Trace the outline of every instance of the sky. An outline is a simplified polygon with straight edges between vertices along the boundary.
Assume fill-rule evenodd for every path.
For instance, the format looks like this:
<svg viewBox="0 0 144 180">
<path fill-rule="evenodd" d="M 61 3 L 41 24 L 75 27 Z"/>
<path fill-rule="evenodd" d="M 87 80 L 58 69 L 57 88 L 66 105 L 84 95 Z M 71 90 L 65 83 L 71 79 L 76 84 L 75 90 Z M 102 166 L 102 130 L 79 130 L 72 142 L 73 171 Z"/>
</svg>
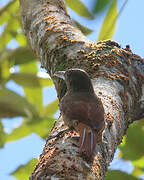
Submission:
<svg viewBox="0 0 144 180">
<path fill-rule="evenodd" d="M 129 44 L 133 52 L 144 58 L 144 38 L 143 34 L 144 30 L 143 15 L 144 0 L 134 1 L 136 0 L 129 0 L 124 10 L 118 19 L 117 24 L 116 31 L 112 39 L 116 41 L 124 47 Z M 20 165 L 26 164 L 30 160 L 33 158 L 37 158 L 41 154 L 45 141 L 36 134 L 31 134 L 31 135 L 14 142 L 6 143 L 3 149 L 0 149 L 0 180 L 17 180 L 9 174 L 13 171 Z M 101 27 L 104 16 L 101 14 L 93 21 L 80 17 L 71 10 L 69 9 L 71 16 L 75 19 L 79 20 L 82 24 L 95 30 L 92 34 L 87 37 L 92 41 L 96 41 L 98 36 L 100 27 Z M 125 162 L 125 163 L 121 160 L 117 160 L 117 152 L 114 159 L 111 165 L 111 167 L 125 171 L 126 169 L 129 174 L 133 168 L 130 162 Z M 10 132 L 10 131 L 21 123 L 21 118 L 19 117 L 11 121 L 8 119 L 4 119 L 3 122 L 6 132 Z M 47 97 L 44 102 L 44 104 L 50 102 L 56 98 L 56 92 L 53 86 L 50 88 L 46 88 L 42 91 L 44 92 L 44 97 Z M 11 82 L 6 86 L 22 95 L 24 94 L 23 89 L 14 82 Z M 87 8 L 91 9 L 91 2 L 94 0 L 81 0 L 89 7 Z M 13 47 L 17 47 L 17 43 L 14 41 L 9 42 L 9 48 Z M 0 0 L 0 6 L 5 4 L 9 0 Z M 118 7 L 120 8 L 125 0 L 120 0 Z M 16 71 L 18 70 L 18 67 L 15 67 Z M 20 155 L 24 154 L 24 156 Z"/>
</svg>

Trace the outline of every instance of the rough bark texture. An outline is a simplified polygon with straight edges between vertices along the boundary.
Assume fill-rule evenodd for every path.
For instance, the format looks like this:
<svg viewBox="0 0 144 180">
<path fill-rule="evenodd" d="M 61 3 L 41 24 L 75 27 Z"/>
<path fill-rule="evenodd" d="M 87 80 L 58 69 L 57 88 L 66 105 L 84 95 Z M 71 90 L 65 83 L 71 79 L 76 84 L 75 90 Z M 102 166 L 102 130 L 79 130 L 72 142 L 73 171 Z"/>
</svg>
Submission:
<svg viewBox="0 0 144 180">
<path fill-rule="evenodd" d="M 78 67 L 87 71 L 92 79 L 96 94 L 101 98 L 105 111 L 106 126 L 103 135 L 103 140 L 102 144 L 96 146 L 94 162 L 89 162 L 79 154 L 79 146 L 78 144 L 79 136 L 76 132 L 72 131 L 56 138 L 47 141 L 42 154 L 36 167 L 31 176 L 31 180 L 45 179 L 43 180 L 56 178 L 61 179 L 103 179 L 107 170 L 109 164 L 112 160 L 116 149 L 120 143 L 124 134 L 125 134 L 129 124 L 144 117 L 144 60 L 137 55 L 133 54 L 128 47 L 124 49 L 120 47 L 118 43 L 109 40 L 104 42 L 94 43 L 90 42 L 77 28 L 68 14 L 63 0 L 20 0 L 20 4 L 22 20 L 24 31 L 28 38 L 34 52 L 40 58 L 42 67 L 46 69 L 51 76 L 55 71 L 67 69 L 73 67 Z M 59 99 L 64 95 L 66 88 L 64 82 L 54 78 L 54 83 L 57 90 Z M 64 124 L 61 116 L 52 129 L 51 135 L 56 134 L 62 130 L 67 128 Z"/>
</svg>

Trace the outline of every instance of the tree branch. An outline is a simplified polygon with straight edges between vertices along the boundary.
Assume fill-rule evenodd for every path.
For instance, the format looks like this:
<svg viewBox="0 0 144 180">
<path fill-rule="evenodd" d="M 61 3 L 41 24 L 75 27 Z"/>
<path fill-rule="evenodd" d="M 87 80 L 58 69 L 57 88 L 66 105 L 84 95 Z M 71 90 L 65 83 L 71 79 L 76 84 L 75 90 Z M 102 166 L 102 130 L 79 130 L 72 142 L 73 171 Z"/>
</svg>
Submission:
<svg viewBox="0 0 144 180">
<path fill-rule="evenodd" d="M 33 49 L 41 61 L 42 67 L 46 69 L 51 76 L 55 71 L 68 69 L 72 67 L 77 67 L 83 69 L 88 72 L 92 80 L 96 94 L 101 98 L 105 111 L 106 126 L 103 135 L 103 140 L 102 144 L 96 146 L 94 162 L 88 162 L 84 157 L 80 156 L 79 151 L 78 139 L 79 135 L 73 131 L 64 134 L 64 136 L 54 138 L 48 141 L 45 146 L 43 152 L 35 169 L 31 176 L 31 179 L 48 179 L 52 178 L 65 179 L 103 179 L 107 170 L 109 163 L 113 160 L 114 153 L 129 125 L 131 123 L 136 119 L 142 118 L 144 113 L 143 104 L 143 92 L 142 88 L 144 83 L 144 60 L 139 57 L 126 48 L 124 49 L 120 48 L 119 44 L 110 40 L 97 43 L 98 44 L 90 42 L 80 31 L 75 25 L 68 14 L 63 0 L 20 0 L 22 20 L 25 34 L 26 34 Z M 62 80 L 53 79 L 57 90 L 59 99 L 65 94 L 65 86 Z M 64 124 L 61 116 L 52 129 L 51 136 L 67 128 Z M 139 116 L 138 111 L 141 115 Z"/>
</svg>

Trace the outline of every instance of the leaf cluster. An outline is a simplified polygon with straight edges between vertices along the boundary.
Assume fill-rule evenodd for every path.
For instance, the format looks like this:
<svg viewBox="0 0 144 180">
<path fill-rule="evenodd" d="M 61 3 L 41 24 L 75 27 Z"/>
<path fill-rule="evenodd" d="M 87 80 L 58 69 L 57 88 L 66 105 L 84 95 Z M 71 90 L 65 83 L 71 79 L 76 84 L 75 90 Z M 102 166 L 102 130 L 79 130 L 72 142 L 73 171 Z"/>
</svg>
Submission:
<svg viewBox="0 0 144 180">
<path fill-rule="evenodd" d="M 44 106 L 43 99 L 46 97 L 43 97 L 43 91 L 45 87 L 49 87 L 53 86 L 52 80 L 48 77 L 42 77 L 38 75 L 39 68 L 38 61 L 33 54 L 31 49 L 28 44 L 27 40 L 23 33 L 22 28 L 20 17 L 19 6 L 18 0 L 11 1 L 5 6 L 0 9 L 0 28 L 2 29 L 2 33 L 0 35 L 0 148 L 3 148 L 5 143 L 18 140 L 33 133 L 37 133 L 40 137 L 45 138 L 47 137 L 52 127 L 55 120 L 55 114 L 58 110 L 58 100 L 56 99 L 50 103 Z M 23 170 L 23 167 L 19 167 L 12 175 L 19 179 L 28 179 L 33 167 L 35 166 L 37 160 L 34 159 L 29 162 Z M 15 128 L 9 133 L 6 132 L 4 126 L 2 122 L 6 118 L 10 121 L 14 121 L 15 117 L 21 117 L 21 122 L 19 126 Z M 13 84 L 17 85 L 15 88 Z M 22 88 L 22 94 L 20 92 Z"/>
</svg>

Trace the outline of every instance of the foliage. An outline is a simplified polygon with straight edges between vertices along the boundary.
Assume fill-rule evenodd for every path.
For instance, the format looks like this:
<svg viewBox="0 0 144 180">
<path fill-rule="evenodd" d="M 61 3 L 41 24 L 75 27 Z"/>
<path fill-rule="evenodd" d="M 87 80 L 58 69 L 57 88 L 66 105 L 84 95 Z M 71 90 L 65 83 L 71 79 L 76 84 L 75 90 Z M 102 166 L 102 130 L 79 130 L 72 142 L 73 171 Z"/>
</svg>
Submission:
<svg viewBox="0 0 144 180">
<path fill-rule="evenodd" d="M 69 7 L 81 16 L 91 19 L 94 19 L 94 15 L 88 10 L 88 8 L 79 0 L 70 1 L 72 0 L 66 0 L 66 3 L 68 6 Z"/>
<path fill-rule="evenodd" d="M 47 105 L 43 105 L 43 88 L 49 86 L 53 85 L 51 78 L 45 78 L 37 76 L 38 68 L 37 59 L 33 54 L 28 44 L 27 40 L 22 31 L 19 9 L 19 4 L 18 0 L 12 0 L 5 6 L 0 9 L 0 25 L 3 31 L 0 35 L 0 106 L 0 118 L 8 117 L 10 121 L 13 117 L 19 116 L 22 117 L 22 123 L 9 134 L 5 133 L 2 121 L 0 120 L 0 147 L 2 148 L 6 142 L 17 140 L 32 133 L 36 133 L 43 138 L 47 137 L 52 127 L 55 120 L 54 116 L 58 109 L 58 101 L 57 99 Z M 134 169 L 131 175 L 124 173 L 120 171 L 112 170 L 108 172 L 106 179 L 136 179 L 144 173 L 144 158 L 143 151 L 144 147 L 143 143 L 144 135 L 144 123 L 136 123 L 128 129 L 127 138 L 124 138 L 123 142 L 120 146 L 120 150 L 119 156 L 124 159 L 132 162 Z M 102 12 L 106 14 L 99 35 L 98 40 L 110 39 L 114 34 L 116 26 L 116 20 L 118 16 L 117 3 L 118 0 L 95 0 L 93 6 L 93 12 L 91 12 L 81 0 L 66 0 L 67 5 L 76 13 L 84 18 L 86 18 L 90 21 L 94 20 L 97 16 L 98 13 Z M 37 159 L 33 159 L 25 165 L 18 167 L 16 171 L 11 174 L 18 179 L 27 179 L 36 163 Z M 8 88 L 6 85 L 12 81 L 14 82 L 23 88 L 24 96 Z M 83 26 L 80 22 L 74 20 L 79 29 L 86 35 L 90 34 L 94 31 L 88 27 Z M 13 39 L 17 44 L 17 48 L 9 48 L 9 44 Z M 14 72 L 15 67 L 18 67 L 18 72 Z"/>
<path fill-rule="evenodd" d="M 11 118 L 18 116 L 22 117 L 22 121 L 19 127 L 13 129 L 12 133 L 5 133 L 3 125 L 1 120 L 0 123 L 0 147 L 3 147 L 6 142 L 14 141 L 29 135 L 32 133 L 36 133 L 43 138 L 47 137 L 52 127 L 55 120 L 54 116 L 58 109 L 58 101 L 57 99 L 47 105 L 43 105 L 43 88 L 54 85 L 50 78 L 45 78 L 37 76 L 38 68 L 37 59 L 33 54 L 28 44 L 27 40 L 22 31 L 19 9 L 19 4 L 18 0 L 13 0 L 7 5 L 0 9 L 0 24 L 3 31 L 0 36 L 0 99 L 0 118 L 10 118 L 9 120 L 13 120 Z M 18 168 L 12 175 L 19 179 L 27 179 L 36 163 L 30 162 L 26 166 Z M 19 93 L 15 92 L 11 89 L 7 88 L 7 84 L 9 84 L 13 81 L 24 89 L 24 96 L 20 95 Z M 13 40 L 15 40 L 17 44 L 17 48 L 8 48 L 9 43 Z M 14 71 L 15 67 L 19 68 L 18 73 Z"/>
<path fill-rule="evenodd" d="M 100 33 L 98 38 L 99 42 L 101 40 L 110 39 L 113 35 L 115 31 L 116 25 L 116 21 L 115 21 L 118 14 L 117 9 L 117 2 L 116 0 L 112 0 L 114 1 L 112 2 L 108 11 L 103 22 Z"/>
<path fill-rule="evenodd" d="M 105 180 L 117 179 L 118 180 L 137 180 L 137 178 L 133 176 L 126 173 L 122 172 L 118 170 L 109 170 L 106 176 Z"/>
<path fill-rule="evenodd" d="M 37 159 L 33 159 L 31 160 L 25 165 L 19 166 L 16 170 L 16 171 L 11 174 L 16 178 L 21 180 L 23 179 L 27 180 L 25 179 L 29 179 L 29 177 L 34 168 L 32 167 L 36 167 L 35 166 L 38 160 Z"/>
</svg>

